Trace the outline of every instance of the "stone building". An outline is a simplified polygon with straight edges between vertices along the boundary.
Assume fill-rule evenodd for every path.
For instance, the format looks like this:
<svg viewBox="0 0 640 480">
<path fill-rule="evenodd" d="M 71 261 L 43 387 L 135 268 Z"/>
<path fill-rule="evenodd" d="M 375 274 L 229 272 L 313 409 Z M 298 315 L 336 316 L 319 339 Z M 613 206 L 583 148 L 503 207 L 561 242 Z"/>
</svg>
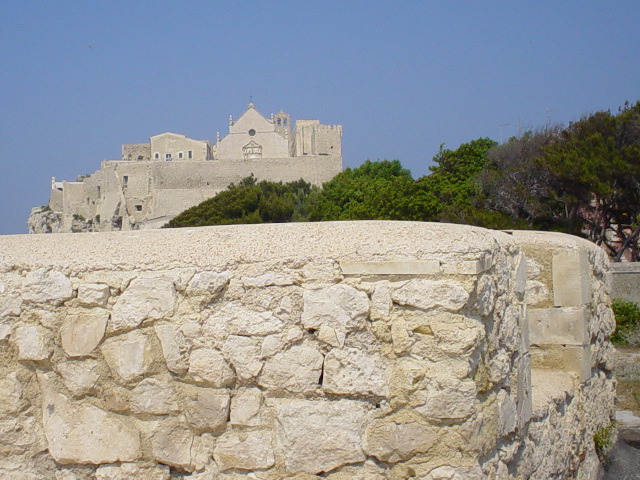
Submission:
<svg viewBox="0 0 640 480">
<path fill-rule="evenodd" d="M 195 140 L 182 135 L 168 132 L 150 137 L 149 143 L 122 145 L 121 160 L 104 160 L 99 170 L 74 182 L 52 180 L 48 206 L 33 208 L 28 221 L 29 233 L 129 230 L 159 228 L 181 212 L 206 200 L 236 182 L 252 174 L 259 180 L 292 181 L 303 179 L 317 186 L 327 181 L 342 170 L 341 143 L 342 125 L 323 125 L 317 120 L 298 120 L 290 132 L 290 116 L 282 111 L 267 118 L 261 115 L 251 102 L 237 120 L 229 116 L 229 133 L 222 138 L 217 133 L 215 145 L 207 140 Z"/>
</svg>

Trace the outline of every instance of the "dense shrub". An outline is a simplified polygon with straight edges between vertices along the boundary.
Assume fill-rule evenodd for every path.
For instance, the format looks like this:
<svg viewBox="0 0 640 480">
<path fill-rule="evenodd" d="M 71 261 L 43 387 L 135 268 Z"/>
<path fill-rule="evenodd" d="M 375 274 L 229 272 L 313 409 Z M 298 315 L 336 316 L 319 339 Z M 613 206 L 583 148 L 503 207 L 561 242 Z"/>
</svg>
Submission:
<svg viewBox="0 0 640 480">
<path fill-rule="evenodd" d="M 611 337 L 612 342 L 622 345 L 629 345 L 640 346 L 640 306 L 636 303 L 617 298 L 612 300 L 612 308 L 615 315 L 616 325 L 616 331 Z"/>
</svg>

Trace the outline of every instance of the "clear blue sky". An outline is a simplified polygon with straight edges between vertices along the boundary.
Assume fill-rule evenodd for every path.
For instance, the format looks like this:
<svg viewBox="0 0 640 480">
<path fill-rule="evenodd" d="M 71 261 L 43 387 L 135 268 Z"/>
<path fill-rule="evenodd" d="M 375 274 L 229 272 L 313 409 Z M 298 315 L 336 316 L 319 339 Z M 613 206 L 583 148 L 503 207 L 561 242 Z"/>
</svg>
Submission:
<svg viewBox="0 0 640 480">
<path fill-rule="evenodd" d="M 597 110 L 616 109 L 626 101 L 640 100 L 640 1 L 500 1 L 480 2 L 436 1 L 190 1 L 0 1 L 0 6 L 0 143 L 2 147 L 0 182 L 0 234 L 25 233 L 30 207 L 47 204 L 50 178 L 70 180 L 98 169 L 101 159 L 119 159 L 121 143 L 147 142 L 150 136 L 169 131 L 215 142 L 216 131 L 226 134 L 228 115 L 239 116 L 252 96 L 256 107 L 264 116 L 282 109 L 296 119 L 318 118 L 322 123 L 343 125 L 343 164 L 353 168 L 367 159 L 397 159 L 417 177 L 425 174 L 441 143 L 448 149 L 482 136 L 500 140 L 500 123 L 504 139 L 518 133 L 518 125 L 532 129 L 548 122 L 565 124 Z"/>
</svg>

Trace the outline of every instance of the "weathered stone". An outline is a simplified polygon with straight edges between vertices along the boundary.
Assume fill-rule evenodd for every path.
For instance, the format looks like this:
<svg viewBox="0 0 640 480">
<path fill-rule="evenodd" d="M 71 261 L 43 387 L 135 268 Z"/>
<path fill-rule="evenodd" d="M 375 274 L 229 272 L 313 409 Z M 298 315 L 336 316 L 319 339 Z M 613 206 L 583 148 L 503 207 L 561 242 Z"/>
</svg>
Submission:
<svg viewBox="0 0 640 480">
<path fill-rule="evenodd" d="M 379 261 L 375 262 L 371 261 L 367 262 L 362 261 L 356 262 L 340 262 L 340 268 L 345 275 L 426 275 L 440 273 L 440 262 L 436 260 L 413 260 L 411 261 Z"/>
<path fill-rule="evenodd" d="M 440 420 L 460 420 L 469 417 L 475 410 L 476 386 L 473 381 L 450 378 L 444 375 L 441 375 L 430 381 L 424 394 L 425 396 L 425 404 L 414 409 L 429 418 Z"/>
<path fill-rule="evenodd" d="M 473 354 L 480 343 L 484 336 L 484 328 L 481 322 L 462 315 L 449 314 L 445 313 L 437 316 L 430 323 L 430 327 L 437 341 L 438 347 L 446 353 L 458 356 L 467 356 Z"/>
<path fill-rule="evenodd" d="M 125 291 L 118 299 L 113 307 L 111 319 L 111 328 L 115 331 L 127 330 L 136 327 L 146 320 L 158 320 L 170 315 L 174 312 L 176 305 L 176 292 L 173 283 L 167 279 L 161 278 L 138 278 L 133 280 Z"/>
<path fill-rule="evenodd" d="M 436 442 L 437 435 L 434 427 L 416 422 L 399 423 L 385 419 L 375 421 L 367 426 L 364 444 L 364 452 L 368 455 L 376 457 L 380 461 L 391 463 L 407 460 L 418 453 L 426 453 Z"/>
<path fill-rule="evenodd" d="M 590 342 L 587 323 L 587 313 L 585 307 L 567 307 L 565 308 L 548 308 L 544 309 L 534 308 L 528 308 L 527 312 L 529 323 L 530 340 L 532 344 L 537 345 L 557 344 L 562 345 L 584 345 Z"/>
<path fill-rule="evenodd" d="M 224 334 L 250 336 L 264 336 L 282 331 L 283 326 L 283 322 L 269 311 L 259 311 L 247 308 L 239 304 L 225 304 L 223 307 L 213 313 L 205 322 L 203 329 L 205 333 L 209 333 L 214 336 L 220 336 Z"/>
<path fill-rule="evenodd" d="M 61 273 L 56 271 L 52 271 L 41 268 L 26 275 L 22 285 L 22 299 L 28 303 L 34 303 L 54 305 L 59 305 L 73 297 L 72 283 L 66 276 Z"/>
<path fill-rule="evenodd" d="M 371 298 L 371 308 L 370 315 L 372 320 L 384 319 L 389 316 L 392 306 L 391 291 L 390 286 L 388 281 L 376 282 Z"/>
<path fill-rule="evenodd" d="M 191 352 L 189 362 L 189 374 L 194 377 L 197 381 L 209 384 L 214 387 L 221 388 L 231 385 L 235 379 L 234 373 L 220 351 L 212 348 L 200 348 Z"/>
<path fill-rule="evenodd" d="M 0 417 L 6 414 L 16 414 L 26 407 L 29 403 L 23 397 L 23 388 L 15 372 L 11 372 L 4 378 L 0 379 Z"/>
<path fill-rule="evenodd" d="M 186 290 L 187 295 L 194 296 L 205 296 L 203 295 L 213 296 L 221 292 L 229 283 L 231 276 L 230 272 L 216 272 L 207 271 L 196 273 L 190 281 Z"/>
<path fill-rule="evenodd" d="M 11 324 L 9 322 L 1 321 L 0 322 L 0 342 L 9 338 L 11 334 L 12 328 Z"/>
<path fill-rule="evenodd" d="M 57 363 L 58 373 L 61 375 L 65 385 L 74 396 L 78 397 L 89 393 L 97 383 L 100 377 L 98 361 L 93 359 L 86 359 L 77 361 L 64 361 Z"/>
<path fill-rule="evenodd" d="M 241 277 L 242 284 L 246 287 L 255 288 L 263 288 L 269 286 L 287 286 L 294 285 L 295 283 L 294 279 L 289 275 L 273 272 L 267 272 L 267 273 L 254 277 Z"/>
<path fill-rule="evenodd" d="M 323 325 L 346 332 L 363 328 L 369 309 L 369 302 L 367 294 L 345 284 L 339 284 L 317 290 L 305 290 L 303 295 L 304 303 L 302 318 L 304 327 L 318 329 Z"/>
<path fill-rule="evenodd" d="M 260 410 L 262 403 L 262 394 L 260 390 L 256 388 L 248 388 L 238 391 L 233 397 L 231 401 L 231 408 L 230 421 L 232 425 L 247 426 L 258 426 L 261 422 Z"/>
<path fill-rule="evenodd" d="M 407 327 L 405 319 L 401 317 L 397 317 L 392 320 L 391 327 L 391 336 L 395 354 L 401 354 L 407 352 L 412 343 Z"/>
<path fill-rule="evenodd" d="M 399 288 L 395 289 L 392 293 L 392 299 L 396 303 L 422 309 L 427 310 L 437 307 L 456 312 L 465 306 L 469 298 L 467 291 L 459 284 L 449 281 L 441 281 L 421 279 L 415 279 L 409 281 Z"/>
<path fill-rule="evenodd" d="M 254 378 L 260 373 L 263 363 L 260 359 L 260 344 L 262 343 L 259 338 L 255 338 L 243 336 L 230 335 L 226 340 L 223 347 L 223 352 L 230 361 L 234 368 L 237 375 L 240 380 L 249 380 Z"/>
<path fill-rule="evenodd" d="M 527 305 L 534 306 L 546 303 L 549 298 L 549 291 L 546 285 L 542 282 L 538 280 L 528 280 L 526 284 L 524 300 Z"/>
<path fill-rule="evenodd" d="M 183 375 L 187 372 L 188 368 L 180 350 L 180 344 L 184 342 L 184 337 L 181 331 L 172 325 L 166 324 L 155 324 L 154 327 L 155 332 L 160 342 L 165 361 L 168 369 L 177 375 Z"/>
<path fill-rule="evenodd" d="M 329 472 L 343 465 L 363 462 L 365 458 L 361 444 L 361 435 L 368 408 L 362 403 L 344 399 L 336 402 L 326 401 L 307 401 L 303 400 L 283 401 L 276 407 L 277 433 L 281 450 L 278 454 L 283 455 L 287 473 L 312 473 Z"/>
<path fill-rule="evenodd" d="M 216 442 L 214 450 L 214 458 L 220 470 L 225 471 L 233 468 L 244 470 L 260 470 L 269 468 L 275 464 L 272 433 L 268 431 L 251 431 L 249 432 L 228 432 L 219 437 Z"/>
<path fill-rule="evenodd" d="M 326 325 L 322 325 L 318 332 L 318 340 L 328 344 L 329 345 L 340 348 L 344 345 L 346 334 L 340 330 L 336 330 Z"/>
<path fill-rule="evenodd" d="M 479 313 L 484 316 L 489 315 L 493 310 L 495 303 L 495 297 L 497 293 L 497 289 L 495 279 L 489 275 L 483 275 L 479 280 L 477 286 L 477 294 L 476 292 L 477 300 L 477 308 Z"/>
<path fill-rule="evenodd" d="M 150 341 L 148 337 L 140 331 L 136 330 L 116 337 L 112 337 L 104 341 L 101 348 L 104 358 L 112 372 L 116 374 L 125 382 L 130 382 L 140 378 L 146 374 L 150 369 L 154 360 Z"/>
<path fill-rule="evenodd" d="M 562 307 L 571 306 L 580 306 L 589 302 L 591 291 L 591 279 L 588 255 L 587 250 L 564 250 L 554 253 L 552 263 L 553 285 L 554 306 Z"/>
<path fill-rule="evenodd" d="M 332 349 L 325 358 L 323 382 L 323 389 L 328 392 L 337 394 L 370 395 L 385 397 L 389 396 L 389 380 L 392 369 L 392 364 L 389 359 L 377 353 L 370 353 L 354 348 Z"/>
<path fill-rule="evenodd" d="M 7 292 L 6 294 L 0 294 L 0 320 L 10 316 L 16 317 L 20 315 L 23 301 L 18 295 Z"/>
<path fill-rule="evenodd" d="M 104 284 L 81 284 L 78 288 L 78 300 L 80 304 L 87 306 L 97 306 L 102 307 L 106 305 L 110 295 L 110 289 L 108 285 Z"/>
<path fill-rule="evenodd" d="M 304 392 L 313 389 L 318 386 L 319 380 L 322 372 L 323 356 L 319 351 L 312 347 L 300 346 L 294 346 L 288 350 L 278 354 L 272 358 L 268 359 L 258 379 L 258 383 L 261 387 L 271 389 L 284 389 L 293 392 Z"/>
<path fill-rule="evenodd" d="M 131 391 L 130 403 L 131 412 L 139 414 L 165 415 L 179 410 L 176 394 L 172 384 L 153 378 L 145 378 Z"/>
<path fill-rule="evenodd" d="M 58 464 L 96 464 L 135 461 L 141 455 L 139 434 L 130 421 L 118 415 L 103 410 L 89 403 L 75 404 L 62 395 L 52 390 L 43 376 L 39 376 L 43 397 L 42 407 L 43 421 L 49 452 Z"/>
<path fill-rule="evenodd" d="M 226 426 L 227 420 L 229 416 L 229 408 L 230 398 L 229 393 L 209 388 L 192 386 L 193 385 L 182 385 L 181 390 L 183 394 L 184 410 L 189 425 L 198 432 L 202 432 L 207 431 L 216 434 L 221 433 Z"/>
<path fill-rule="evenodd" d="M 108 311 L 96 311 L 98 312 L 85 313 L 68 315 L 60 330 L 61 340 L 62 347 L 69 356 L 73 357 L 77 357 L 89 355 L 100 343 L 104 335 L 109 316 Z"/>
<path fill-rule="evenodd" d="M 454 467 L 447 465 L 436 468 L 430 471 L 424 480 L 483 480 L 483 473 L 481 467 Z"/>
<path fill-rule="evenodd" d="M 123 463 L 119 465 L 100 465 L 95 472 L 96 480 L 129 480 L 133 479 L 140 480 L 170 480 L 170 467 L 162 465 L 146 466 L 140 466 L 134 463 Z"/>
<path fill-rule="evenodd" d="M 40 361 L 45 360 L 51 356 L 53 348 L 51 344 L 50 333 L 47 329 L 35 325 L 17 326 L 11 338 L 12 342 L 18 347 L 18 360 L 27 360 Z"/>
<path fill-rule="evenodd" d="M 151 449 L 153 458 L 160 463 L 189 471 L 194 470 L 191 461 L 191 449 L 194 438 L 192 433 L 187 426 L 183 417 L 176 417 L 161 422 L 150 437 Z"/>
</svg>

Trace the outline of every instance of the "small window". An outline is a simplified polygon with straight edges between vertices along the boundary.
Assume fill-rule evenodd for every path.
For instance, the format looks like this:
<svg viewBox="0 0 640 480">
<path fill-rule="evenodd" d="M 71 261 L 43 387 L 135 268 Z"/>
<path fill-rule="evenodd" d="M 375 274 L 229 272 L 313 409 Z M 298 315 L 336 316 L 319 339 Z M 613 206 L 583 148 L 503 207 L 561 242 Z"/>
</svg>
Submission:
<svg viewBox="0 0 640 480">
<path fill-rule="evenodd" d="M 165 161 L 172 161 L 172 154 L 170 153 L 166 153 L 165 156 Z"/>
<path fill-rule="evenodd" d="M 285 117 L 283 120 L 283 126 L 287 126 L 287 120 Z"/>
<path fill-rule="evenodd" d="M 128 185 L 128 176 L 123 176 L 122 179 L 122 187 L 126 189 Z"/>
<path fill-rule="evenodd" d="M 178 154 L 178 158 L 181 159 L 183 158 L 183 152 L 179 152 Z"/>
<path fill-rule="evenodd" d="M 189 150 L 188 153 L 188 158 L 191 159 L 193 158 L 193 151 Z"/>
<path fill-rule="evenodd" d="M 137 211 L 142 211 L 142 205 L 135 205 L 136 212 Z"/>
<path fill-rule="evenodd" d="M 155 159 L 159 159 L 159 153 L 155 153 L 154 156 Z"/>
</svg>

